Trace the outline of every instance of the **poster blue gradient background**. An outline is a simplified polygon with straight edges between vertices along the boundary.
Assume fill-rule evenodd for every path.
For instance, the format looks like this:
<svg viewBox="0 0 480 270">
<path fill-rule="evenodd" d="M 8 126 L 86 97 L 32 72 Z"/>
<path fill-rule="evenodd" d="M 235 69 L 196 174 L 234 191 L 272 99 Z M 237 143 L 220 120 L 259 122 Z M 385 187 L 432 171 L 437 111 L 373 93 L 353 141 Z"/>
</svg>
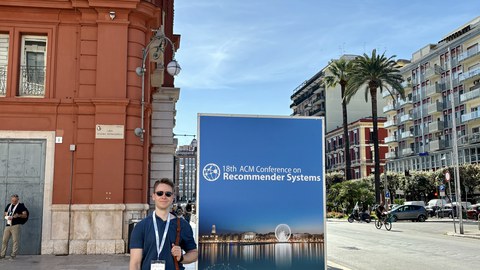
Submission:
<svg viewBox="0 0 480 270">
<path fill-rule="evenodd" d="M 199 178 L 199 235 L 211 233 L 212 225 L 216 225 L 217 234 L 250 232 L 263 233 L 273 232 L 278 224 L 284 223 L 289 225 L 293 233 L 324 234 L 324 208 L 323 141 L 323 121 L 319 118 L 266 117 L 248 116 L 199 115 L 199 151 L 200 155 Z M 223 181 L 223 166 L 242 166 L 255 166 L 283 168 L 300 168 L 303 175 L 314 175 L 321 176 L 321 182 L 255 181 Z M 205 165 L 213 162 L 220 167 L 222 175 L 217 181 L 209 182 L 203 176 L 202 171 Z"/>
</svg>

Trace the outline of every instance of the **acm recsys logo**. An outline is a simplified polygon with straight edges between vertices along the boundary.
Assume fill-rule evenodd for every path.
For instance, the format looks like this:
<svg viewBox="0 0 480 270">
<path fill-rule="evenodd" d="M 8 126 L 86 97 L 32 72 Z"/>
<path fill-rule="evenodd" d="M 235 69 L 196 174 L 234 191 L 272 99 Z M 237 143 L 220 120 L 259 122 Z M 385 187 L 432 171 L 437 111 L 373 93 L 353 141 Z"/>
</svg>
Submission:
<svg viewBox="0 0 480 270">
<path fill-rule="evenodd" d="M 209 163 L 205 165 L 202 171 L 203 177 L 208 181 L 212 182 L 216 181 L 220 177 L 221 173 L 220 169 L 218 165 L 214 163 Z"/>
</svg>

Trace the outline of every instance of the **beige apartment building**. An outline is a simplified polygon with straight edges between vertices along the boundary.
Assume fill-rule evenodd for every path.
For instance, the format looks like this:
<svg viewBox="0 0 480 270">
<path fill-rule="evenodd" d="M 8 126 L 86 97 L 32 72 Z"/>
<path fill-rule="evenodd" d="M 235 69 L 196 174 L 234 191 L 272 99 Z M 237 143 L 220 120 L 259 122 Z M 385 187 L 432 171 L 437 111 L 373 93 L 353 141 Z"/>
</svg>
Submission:
<svg viewBox="0 0 480 270">
<path fill-rule="evenodd" d="M 388 145 L 387 160 L 387 169 L 402 172 L 406 170 L 423 170 L 436 169 L 452 164 L 453 132 L 457 132 L 458 154 L 460 164 L 467 163 L 477 163 L 480 158 L 480 95 L 480 57 L 478 45 L 480 41 L 480 16 L 449 33 L 436 44 L 430 44 L 413 53 L 411 61 L 402 68 L 406 97 L 403 101 L 398 96 L 394 99 L 387 93 L 382 94 L 387 103 L 383 110 L 387 115 L 387 120 L 384 125 L 388 132 L 385 141 Z"/>
</svg>

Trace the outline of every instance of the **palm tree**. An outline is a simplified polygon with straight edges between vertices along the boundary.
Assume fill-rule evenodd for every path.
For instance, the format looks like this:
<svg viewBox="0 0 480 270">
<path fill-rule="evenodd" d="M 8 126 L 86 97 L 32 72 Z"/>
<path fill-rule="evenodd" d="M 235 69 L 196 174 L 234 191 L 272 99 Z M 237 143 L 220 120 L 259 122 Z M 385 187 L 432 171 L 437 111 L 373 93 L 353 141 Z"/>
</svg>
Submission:
<svg viewBox="0 0 480 270">
<path fill-rule="evenodd" d="M 342 105 L 343 123 L 344 150 L 345 160 L 345 179 L 348 180 L 352 179 L 351 172 L 351 158 L 349 150 L 348 129 L 347 104 L 347 100 L 345 97 L 346 86 L 348 81 L 349 75 L 352 65 L 352 61 L 348 61 L 344 59 L 338 59 L 340 60 L 331 61 L 329 65 L 328 69 L 331 74 L 325 77 L 324 80 L 327 87 L 334 87 L 338 84 L 340 84 L 341 90 Z"/>
<path fill-rule="evenodd" d="M 395 99 L 395 93 L 398 93 L 403 100 L 405 97 L 404 90 L 401 84 L 403 81 L 399 68 L 393 59 L 396 55 L 387 58 L 384 53 L 378 56 L 374 48 L 370 57 L 366 53 L 356 58 L 353 62 L 353 69 L 347 85 L 346 97 L 347 101 L 363 86 L 365 86 L 365 98 L 368 103 L 368 96 L 370 93 L 372 110 L 373 132 L 372 139 L 374 143 L 374 159 L 375 199 L 378 204 L 380 201 L 380 157 L 379 152 L 378 129 L 377 102 L 377 89 L 380 88 L 380 94 L 385 90 L 389 92 L 391 96 Z"/>
</svg>

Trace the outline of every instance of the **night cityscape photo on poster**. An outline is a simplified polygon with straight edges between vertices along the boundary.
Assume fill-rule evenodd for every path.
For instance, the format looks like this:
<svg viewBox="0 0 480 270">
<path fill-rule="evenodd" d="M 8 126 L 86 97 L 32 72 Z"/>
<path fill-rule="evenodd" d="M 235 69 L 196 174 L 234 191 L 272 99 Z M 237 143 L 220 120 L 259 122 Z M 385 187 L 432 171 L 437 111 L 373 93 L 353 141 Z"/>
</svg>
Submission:
<svg viewBox="0 0 480 270">
<path fill-rule="evenodd" d="M 288 117 L 199 114 L 199 210 L 199 254 L 198 269 L 326 269 L 325 217 L 324 146 L 324 125 L 323 118 L 309 117 Z"/>
</svg>

